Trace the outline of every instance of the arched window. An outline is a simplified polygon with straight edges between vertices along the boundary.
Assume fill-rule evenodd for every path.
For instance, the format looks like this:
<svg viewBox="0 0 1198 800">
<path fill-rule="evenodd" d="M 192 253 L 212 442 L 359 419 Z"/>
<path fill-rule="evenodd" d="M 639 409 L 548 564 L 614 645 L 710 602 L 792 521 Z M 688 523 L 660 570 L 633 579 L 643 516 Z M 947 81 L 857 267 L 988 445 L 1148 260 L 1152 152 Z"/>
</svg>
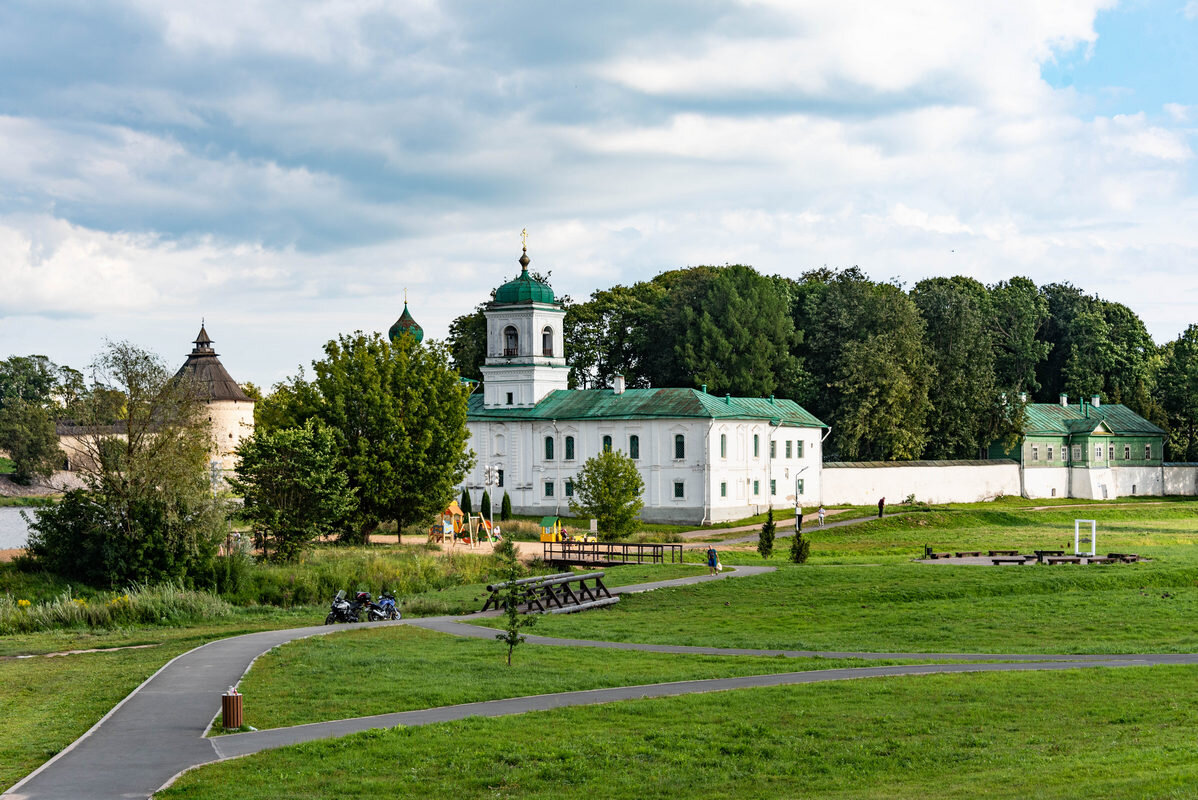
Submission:
<svg viewBox="0 0 1198 800">
<path fill-rule="evenodd" d="M 554 438 L 551 436 L 546 436 L 544 442 L 544 446 L 545 460 L 554 460 Z"/>
<path fill-rule="evenodd" d="M 634 434 L 629 437 L 629 455 L 634 460 L 639 459 L 639 436 Z"/>
<path fill-rule="evenodd" d="M 604 435 L 602 439 L 602 448 L 603 452 L 611 452 L 613 445 L 612 437 L 609 435 Z"/>
<path fill-rule="evenodd" d="M 760 442 L 758 434 L 754 434 L 753 439 L 753 454 L 755 458 L 759 457 L 760 451 Z"/>
<path fill-rule="evenodd" d="M 727 438 L 726 434 L 720 434 L 720 454 L 721 458 L 727 458 Z"/>
<path fill-rule="evenodd" d="M 553 350 L 553 331 L 551 327 L 546 326 L 543 330 L 542 335 L 542 346 L 543 356 L 547 357 L 551 357 L 554 355 Z"/>
<path fill-rule="evenodd" d="M 575 441 L 573 436 L 566 436 L 565 441 L 565 460 L 574 460 L 575 456 Z"/>
<path fill-rule="evenodd" d="M 518 355 L 518 334 L 517 329 L 513 326 L 507 326 L 504 331 L 504 350 L 503 355 L 506 357 L 512 357 Z"/>
<path fill-rule="evenodd" d="M 674 438 L 674 459 L 681 459 L 685 458 L 685 439 L 683 434 L 677 434 Z"/>
</svg>

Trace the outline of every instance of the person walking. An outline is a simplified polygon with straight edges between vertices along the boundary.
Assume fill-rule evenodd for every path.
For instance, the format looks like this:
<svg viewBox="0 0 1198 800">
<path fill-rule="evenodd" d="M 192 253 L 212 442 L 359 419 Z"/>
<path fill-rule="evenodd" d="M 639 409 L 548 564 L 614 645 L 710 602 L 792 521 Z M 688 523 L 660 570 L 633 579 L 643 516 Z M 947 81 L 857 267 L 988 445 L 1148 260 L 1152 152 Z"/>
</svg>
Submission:
<svg viewBox="0 0 1198 800">
<path fill-rule="evenodd" d="M 821 529 L 824 525 L 825 515 L 825 508 L 821 505 L 818 510 L 818 524 Z"/>
<path fill-rule="evenodd" d="M 885 498 L 886 497 L 882 497 L 878 502 L 878 517 L 881 518 L 884 516 Z"/>
<path fill-rule="evenodd" d="M 707 563 L 709 567 L 709 576 L 714 576 L 717 574 L 718 556 L 716 549 L 713 547 L 709 547 L 706 552 L 707 559 Z"/>
</svg>

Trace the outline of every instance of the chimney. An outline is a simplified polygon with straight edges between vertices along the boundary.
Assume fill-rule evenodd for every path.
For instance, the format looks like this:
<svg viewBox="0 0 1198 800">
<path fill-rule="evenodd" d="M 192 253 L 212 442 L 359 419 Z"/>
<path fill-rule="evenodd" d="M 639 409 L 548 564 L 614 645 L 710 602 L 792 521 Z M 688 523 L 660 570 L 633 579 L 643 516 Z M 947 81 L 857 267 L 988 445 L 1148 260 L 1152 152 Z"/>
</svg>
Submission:
<svg viewBox="0 0 1198 800">
<path fill-rule="evenodd" d="M 1059 402 L 1062 407 L 1068 407 L 1068 395 L 1065 393 L 1060 393 L 1059 398 Z"/>
<path fill-rule="evenodd" d="M 625 380 L 623 374 L 617 374 L 613 376 L 613 394 L 618 395 L 622 394 L 625 389 Z"/>
<path fill-rule="evenodd" d="M 725 399 L 725 403 L 729 405 L 730 405 L 730 394 L 726 392 Z"/>
<path fill-rule="evenodd" d="M 1091 405 L 1096 408 L 1100 408 L 1101 404 L 1100 396 L 1098 394 L 1094 394 L 1091 398 Z"/>
<path fill-rule="evenodd" d="M 702 393 L 707 394 L 707 384 L 703 384 L 701 388 Z"/>
<path fill-rule="evenodd" d="M 776 403 L 775 402 L 775 395 L 771 394 L 769 398 L 769 402 L 772 404 Z"/>
</svg>

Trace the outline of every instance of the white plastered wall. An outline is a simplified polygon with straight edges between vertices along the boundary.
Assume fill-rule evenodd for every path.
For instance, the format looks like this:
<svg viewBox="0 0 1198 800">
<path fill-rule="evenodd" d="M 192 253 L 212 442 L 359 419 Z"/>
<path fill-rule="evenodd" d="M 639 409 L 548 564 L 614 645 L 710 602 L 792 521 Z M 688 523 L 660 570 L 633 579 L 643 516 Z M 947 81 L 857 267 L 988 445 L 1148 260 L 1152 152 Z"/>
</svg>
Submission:
<svg viewBox="0 0 1198 800">
<path fill-rule="evenodd" d="M 995 465 L 925 466 L 904 465 L 867 467 L 824 467 L 823 472 L 823 503 L 831 504 L 874 505 L 884 496 L 888 503 L 900 503 L 913 494 L 916 501 L 934 503 L 989 501 L 1000 496 L 1020 496 L 1019 465 L 1012 461 Z"/>
</svg>

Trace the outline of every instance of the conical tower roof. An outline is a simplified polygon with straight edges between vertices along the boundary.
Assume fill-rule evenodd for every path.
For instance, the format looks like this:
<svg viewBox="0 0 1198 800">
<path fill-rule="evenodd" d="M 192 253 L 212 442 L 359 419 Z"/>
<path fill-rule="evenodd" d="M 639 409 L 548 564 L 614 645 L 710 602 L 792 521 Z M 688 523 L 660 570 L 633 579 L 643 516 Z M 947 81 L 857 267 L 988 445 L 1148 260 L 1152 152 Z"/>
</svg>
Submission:
<svg viewBox="0 0 1198 800">
<path fill-rule="evenodd" d="M 203 325 L 194 341 L 195 347 L 175 377 L 190 375 L 200 387 L 205 399 L 212 401 L 228 400 L 254 402 L 244 392 L 219 361 L 218 355 L 212 347 L 212 342 Z"/>
<path fill-rule="evenodd" d="M 422 341 L 423 335 L 422 327 L 415 320 L 408 308 L 407 303 L 405 299 L 404 309 L 398 320 L 392 325 L 388 332 L 389 341 L 395 342 L 405 332 L 410 332 L 418 343 Z"/>
</svg>

